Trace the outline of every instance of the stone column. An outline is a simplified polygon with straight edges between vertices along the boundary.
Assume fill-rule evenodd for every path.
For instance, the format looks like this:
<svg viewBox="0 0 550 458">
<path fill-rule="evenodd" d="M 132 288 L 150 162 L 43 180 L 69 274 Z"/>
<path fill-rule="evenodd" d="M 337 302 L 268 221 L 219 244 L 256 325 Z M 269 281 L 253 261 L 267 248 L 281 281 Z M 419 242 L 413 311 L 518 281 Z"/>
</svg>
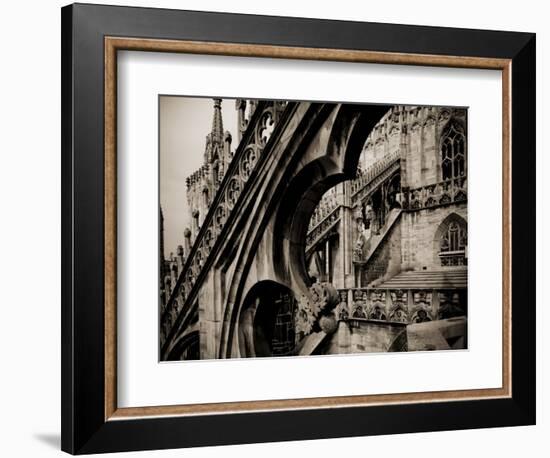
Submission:
<svg viewBox="0 0 550 458">
<path fill-rule="evenodd" d="M 436 289 L 432 290 L 432 305 L 431 303 L 432 313 L 436 320 L 438 317 L 439 310 L 440 306 L 440 302 L 439 293 Z"/>
<path fill-rule="evenodd" d="M 347 288 L 355 286 L 355 278 L 352 259 L 353 251 L 353 231 L 351 201 L 351 181 L 347 181 L 341 184 L 342 195 L 341 198 L 342 205 L 341 210 L 341 229 L 340 233 L 341 255 L 342 287 Z"/>
<path fill-rule="evenodd" d="M 184 253 L 182 245 L 178 245 L 177 248 L 177 256 L 176 254 L 177 267 L 178 275 L 182 272 L 183 268 L 184 260 Z"/>
<path fill-rule="evenodd" d="M 194 210 L 192 214 L 193 219 L 192 228 L 192 234 L 193 240 L 195 240 L 198 234 L 200 227 L 200 215 L 198 210 Z"/>
<path fill-rule="evenodd" d="M 411 289 L 407 290 L 407 305 L 406 303 L 407 309 L 407 314 L 410 322 L 411 316 L 410 314 L 413 308 L 414 304 L 413 293 Z"/>
<path fill-rule="evenodd" d="M 326 242 L 325 243 L 325 267 L 324 265 L 325 273 L 325 281 L 327 282 L 331 282 L 331 277 L 330 273 L 331 269 L 331 255 L 330 238 L 327 238 Z"/>
<path fill-rule="evenodd" d="M 348 323 L 345 321 L 339 321 L 337 333 L 338 349 L 338 354 L 346 354 L 350 353 L 351 343 L 351 332 Z"/>
<path fill-rule="evenodd" d="M 390 290 L 385 290 L 385 312 L 388 319 L 389 321 L 389 317 L 392 306 L 392 302 L 391 297 Z"/>
<path fill-rule="evenodd" d="M 191 246 L 191 236 L 192 234 L 190 229 L 189 228 L 185 228 L 184 233 L 185 240 L 184 245 L 184 258 L 188 258 L 190 252 Z"/>
</svg>

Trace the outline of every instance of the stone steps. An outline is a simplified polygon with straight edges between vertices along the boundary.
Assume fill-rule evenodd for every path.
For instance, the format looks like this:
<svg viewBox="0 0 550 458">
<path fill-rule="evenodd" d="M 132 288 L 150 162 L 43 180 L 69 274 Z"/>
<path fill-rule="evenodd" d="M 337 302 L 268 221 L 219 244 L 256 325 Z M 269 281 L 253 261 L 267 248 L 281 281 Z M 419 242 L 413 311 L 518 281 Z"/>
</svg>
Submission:
<svg viewBox="0 0 550 458">
<path fill-rule="evenodd" d="M 390 279 L 380 284 L 375 288 L 386 289 L 462 289 L 467 288 L 468 279 L 467 274 L 467 269 L 463 268 L 459 269 L 453 269 L 437 271 L 407 271 L 399 273 Z"/>
</svg>

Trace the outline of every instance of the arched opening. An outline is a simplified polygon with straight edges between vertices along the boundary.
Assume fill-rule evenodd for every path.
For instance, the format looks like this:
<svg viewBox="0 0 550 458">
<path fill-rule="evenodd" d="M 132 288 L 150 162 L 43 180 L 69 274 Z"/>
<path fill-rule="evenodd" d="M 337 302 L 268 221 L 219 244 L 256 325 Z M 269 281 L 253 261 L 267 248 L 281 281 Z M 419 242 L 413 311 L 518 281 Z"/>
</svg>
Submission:
<svg viewBox="0 0 550 458">
<path fill-rule="evenodd" d="M 296 299 L 288 287 L 272 281 L 263 281 L 256 284 L 249 292 L 246 297 L 239 321 L 239 345 L 241 356 L 246 357 L 265 357 L 288 356 L 294 354 L 296 341 L 294 316 L 296 308 Z"/>
<path fill-rule="evenodd" d="M 308 264 L 306 260 L 307 234 L 310 221 L 315 209 L 327 191 L 343 181 L 355 178 L 358 168 L 359 159 L 368 136 L 374 127 L 391 107 L 374 105 L 344 105 L 339 106 L 330 129 L 328 140 L 322 148 L 323 153 L 304 165 L 289 183 L 277 215 L 274 240 L 274 258 L 277 274 L 291 284 L 293 289 L 305 293 L 313 281 L 308 274 Z"/>
<path fill-rule="evenodd" d="M 395 208 L 401 208 L 400 196 L 401 190 L 401 178 L 400 173 L 395 173 L 392 177 L 387 184 L 386 189 L 386 200 L 387 210 L 389 211 Z"/>
<path fill-rule="evenodd" d="M 467 230 L 467 221 L 456 213 L 452 213 L 445 218 L 436 231 L 434 238 L 434 251 L 436 254 L 436 262 L 443 267 L 458 267 L 467 265 L 467 241 L 468 237 Z"/>
</svg>

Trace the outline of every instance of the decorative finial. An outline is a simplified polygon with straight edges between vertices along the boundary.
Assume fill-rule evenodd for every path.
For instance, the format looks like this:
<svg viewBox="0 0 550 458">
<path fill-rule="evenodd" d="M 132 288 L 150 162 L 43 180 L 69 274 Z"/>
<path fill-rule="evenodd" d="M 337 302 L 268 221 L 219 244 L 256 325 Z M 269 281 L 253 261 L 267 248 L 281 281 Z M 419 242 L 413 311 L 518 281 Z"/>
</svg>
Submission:
<svg viewBox="0 0 550 458">
<path fill-rule="evenodd" d="M 210 136 L 211 140 L 215 142 L 222 143 L 224 138 L 223 131 L 223 122 L 221 110 L 221 105 L 222 99 L 216 98 L 214 101 L 214 111 L 212 125 L 212 130 Z"/>
</svg>

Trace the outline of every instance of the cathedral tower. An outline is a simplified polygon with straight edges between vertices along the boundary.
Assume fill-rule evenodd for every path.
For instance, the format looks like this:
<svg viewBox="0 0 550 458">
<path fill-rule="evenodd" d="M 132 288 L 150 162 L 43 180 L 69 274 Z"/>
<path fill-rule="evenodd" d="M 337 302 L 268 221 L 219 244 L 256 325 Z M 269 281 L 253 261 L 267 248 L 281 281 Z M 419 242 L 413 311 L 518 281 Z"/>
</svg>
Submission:
<svg viewBox="0 0 550 458">
<path fill-rule="evenodd" d="M 191 237 L 194 241 L 206 216 L 209 207 L 223 178 L 232 157 L 231 149 L 231 134 L 223 129 L 222 104 L 222 99 L 213 99 L 213 115 L 211 132 L 206 136 L 206 140 L 203 165 L 189 177 L 187 179 L 187 198 L 192 219 L 190 225 Z"/>
</svg>

